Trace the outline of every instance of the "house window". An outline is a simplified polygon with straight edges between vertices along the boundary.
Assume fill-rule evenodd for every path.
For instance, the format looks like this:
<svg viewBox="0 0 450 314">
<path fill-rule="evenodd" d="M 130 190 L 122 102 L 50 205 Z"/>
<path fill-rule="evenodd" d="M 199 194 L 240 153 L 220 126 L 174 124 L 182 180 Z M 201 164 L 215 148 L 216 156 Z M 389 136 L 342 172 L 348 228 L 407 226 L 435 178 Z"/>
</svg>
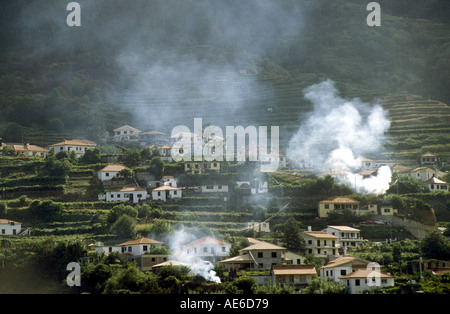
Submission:
<svg viewBox="0 0 450 314">
<path fill-rule="evenodd" d="M 105 173 L 105 176 L 108 177 L 109 177 L 109 173 Z"/>
<path fill-rule="evenodd" d="M 341 276 L 345 276 L 346 275 L 346 271 L 347 270 L 344 269 L 340 270 L 340 274 Z"/>
<path fill-rule="evenodd" d="M 271 254 L 272 258 L 277 258 L 277 252 L 272 252 Z"/>
<path fill-rule="evenodd" d="M 360 279 L 355 279 L 355 286 L 360 286 Z"/>
<path fill-rule="evenodd" d="M 312 240 L 308 240 L 308 245 L 312 245 Z"/>
<path fill-rule="evenodd" d="M 148 249 L 147 245 L 144 245 L 143 247 L 143 251 L 147 251 Z"/>
<path fill-rule="evenodd" d="M 325 204 L 324 207 L 325 209 L 329 209 L 329 204 Z"/>
<path fill-rule="evenodd" d="M 263 256 L 263 252 L 258 252 L 258 255 L 257 253 L 258 258 L 262 258 Z"/>
<path fill-rule="evenodd" d="M 224 247 L 222 247 L 222 252 L 226 252 L 226 248 Z"/>
<path fill-rule="evenodd" d="M 131 252 L 132 251 L 132 247 L 130 245 L 128 248 L 128 252 Z"/>
<path fill-rule="evenodd" d="M 317 240 L 317 246 L 320 246 L 320 240 Z"/>
<path fill-rule="evenodd" d="M 203 250 L 204 253 L 207 253 L 207 247 L 204 247 Z"/>
</svg>

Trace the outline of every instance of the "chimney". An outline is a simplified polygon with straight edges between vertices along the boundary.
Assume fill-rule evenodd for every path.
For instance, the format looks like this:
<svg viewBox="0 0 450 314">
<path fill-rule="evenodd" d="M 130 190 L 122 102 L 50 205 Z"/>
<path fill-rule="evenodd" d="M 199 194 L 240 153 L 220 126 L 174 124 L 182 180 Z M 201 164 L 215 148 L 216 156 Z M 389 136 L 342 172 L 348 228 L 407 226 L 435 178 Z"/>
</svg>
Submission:
<svg viewBox="0 0 450 314">
<path fill-rule="evenodd" d="M 312 230 L 311 226 L 308 226 L 308 231 L 312 231 Z"/>
</svg>

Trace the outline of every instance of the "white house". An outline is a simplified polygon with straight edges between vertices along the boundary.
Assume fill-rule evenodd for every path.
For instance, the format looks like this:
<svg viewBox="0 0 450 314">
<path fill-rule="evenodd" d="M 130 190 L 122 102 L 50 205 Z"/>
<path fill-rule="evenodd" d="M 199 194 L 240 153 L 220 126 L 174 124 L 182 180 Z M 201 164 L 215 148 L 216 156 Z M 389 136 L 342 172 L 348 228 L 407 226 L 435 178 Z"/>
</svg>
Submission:
<svg viewBox="0 0 450 314">
<path fill-rule="evenodd" d="M 436 192 L 441 191 L 448 192 L 449 190 L 449 185 L 448 183 L 438 179 L 436 177 L 432 177 L 424 182 L 423 183 L 427 189 L 428 190 L 431 192 Z"/>
<path fill-rule="evenodd" d="M 359 159 L 361 163 L 361 170 L 374 170 L 377 168 L 376 161 L 373 160 L 368 158 L 362 157 L 359 158 Z"/>
<path fill-rule="evenodd" d="M 62 151 L 65 151 L 69 153 L 73 151 L 75 152 L 77 157 L 79 157 L 83 156 L 85 152 L 89 149 L 94 149 L 97 145 L 91 141 L 74 139 L 75 140 L 65 140 L 65 141 L 50 145 L 48 150 L 53 150 L 55 154 L 56 154 Z"/>
<path fill-rule="evenodd" d="M 345 282 L 349 289 L 351 294 L 361 294 L 365 291 L 375 290 L 381 288 L 392 286 L 394 285 L 394 277 L 390 275 L 382 273 L 378 270 L 366 269 L 361 269 L 353 272 L 347 275 L 340 277 L 341 281 Z"/>
<path fill-rule="evenodd" d="M 152 199 L 155 200 L 160 200 L 165 202 L 170 198 L 181 198 L 182 196 L 182 189 L 178 187 L 174 187 L 166 185 L 164 185 L 159 187 L 152 190 Z"/>
<path fill-rule="evenodd" d="M 186 256 L 198 257 L 207 260 L 220 260 L 226 258 L 229 254 L 231 244 L 221 240 L 208 236 L 204 237 L 183 245 L 182 248 L 183 251 Z"/>
<path fill-rule="evenodd" d="M 156 131 L 149 131 L 147 132 L 143 132 L 139 133 L 139 140 L 141 145 L 144 146 L 153 146 L 151 145 L 160 146 L 169 145 L 170 143 L 170 138 L 168 134 L 162 132 Z"/>
<path fill-rule="evenodd" d="M 127 141 L 137 141 L 141 132 L 141 131 L 128 125 L 125 125 L 119 128 L 115 129 L 114 130 L 114 141 L 118 142 Z"/>
<path fill-rule="evenodd" d="M 172 176 L 162 176 L 161 181 L 163 186 L 164 185 L 173 187 L 177 187 L 177 183 L 176 179 Z"/>
<path fill-rule="evenodd" d="M 105 246 L 99 245 L 95 248 L 97 253 L 103 253 L 108 254 L 114 252 L 118 252 L 122 254 L 127 254 L 135 256 L 144 254 L 152 249 L 163 245 L 163 242 L 158 241 L 144 237 L 134 240 L 126 241 L 126 242 L 111 246 Z"/>
<path fill-rule="evenodd" d="M 117 189 L 108 190 L 105 194 L 99 194 L 97 199 L 109 202 L 120 202 L 118 201 L 126 202 L 130 201 L 131 202 L 136 203 L 147 198 L 147 189 L 135 186 L 133 187 L 125 187 Z"/>
<path fill-rule="evenodd" d="M 212 185 L 202 185 L 200 188 L 201 192 L 204 193 L 228 193 L 228 185 L 214 184 L 210 184 Z"/>
<path fill-rule="evenodd" d="M 323 230 L 332 235 L 334 235 L 338 237 L 337 241 L 341 248 L 346 247 L 353 247 L 357 246 L 363 242 L 364 241 L 360 234 L 360 230 L 352 227 L 344 226 L 327 226 L 327 228 Z"/>
<path fill-rule="evenodd" d="M 12 220 L 4 219 L 0 219 L 0 235 L 16 235 L 20 233 L 21 229 L 21 222 L 17 222 Z"/>
<path fill-rule="evenodd" d="M 244 184 L 248 185 L 250 187 L 251 195 L 260 194 L 268 193 L 268 185 L 267 181 L 259 182 L 261 181 L 256 180 L 252 182 L 250 181 L 236 181 L 236 183 L 240 188 Z"/>
<path fill-rule="evenodd" d="M 258 222 L 252 221 L 247 223 L 246 229 L 252 229 L 256 231 L 257 232 L 271 232 L 270 229 L 270 225 L 269 221 Z"/>
<path fill-rule="evenodd" d="M 123 165 L 119 164 L 109 164 L 97 172 L 97 176 L 99 180 L 103 182 L 104 181 L 110 180 L 118 177 L 118 173 L 122 170 L 125 169 L 129 169 L 129 168 Z"/>
<path fill-rule="evenodd" d="M 435 168 L 427 167 L 419 167 L 412 170 L 409 175 L 412 177 L 416 179 L 419 179 L 423 181 L 426 181 L 431 178 L 435 176 L 436 178 L 438 175 L 437 170 L 433 169 Z"/>
<path fill-rule="evenodd" d="M 334 259 L 330 261 L 319 269 L 320 277 L 324 279 L 332 280 L 337 282 L 341 280 L 340 277 L 344 276 L 353 272 L 359 269 L 366 269 L 370 262 L 364 259 L 348 255 L 344 255 Z"/>
</svg>

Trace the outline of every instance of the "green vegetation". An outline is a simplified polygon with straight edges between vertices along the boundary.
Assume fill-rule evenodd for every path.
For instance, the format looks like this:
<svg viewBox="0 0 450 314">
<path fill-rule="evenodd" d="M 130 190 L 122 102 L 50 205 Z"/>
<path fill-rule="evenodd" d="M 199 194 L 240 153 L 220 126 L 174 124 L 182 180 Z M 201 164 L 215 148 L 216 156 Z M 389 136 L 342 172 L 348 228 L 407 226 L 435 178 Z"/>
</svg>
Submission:
<svg viewBox="0 0 450 314">
<path fill-rule="evenodd" d="M 446 226 L 450 221 L 449 193 L 427 193 L 420 181 L 407 177 L 397 177 L 384 197 L 354 195 L 352 188 L 339 183 L 330 176 L 319 177 L 305 170 L 289 169 L 260 175 L 259 179 L 268 181 L 269 193 L 250 198 L 234 183 L 254 175 L 255 165 L 224 162 L 220 173 L 184 174 L 184 163 L 164 163 L 158 151 L 138 144 L 114 143 L 108 140 L 116 127 L 129 124 L 143 130 L 157 129 L 169 133 L 174 126 L 190 123 L 194 117 L 202 117 L 210 125 L 255 125 L 280 126 L 280 146 L 282 151 L 311 108 L 302 95 L 305 87 L 332 78 L 343 97 L 375 102 L 377 98 L 388 113 L 392 123 L 380 154 L 408 166 L 417 165 L 420 154 L 431 150 L 443 160 L 450 160 L 449 58 L 449 4 L 447 0 L 382 0 L 382 27 L 367 27 L 364 21 L 368 13 L 359 0 L 318 1 L 279 0 L 268 6 L 249 1 L 228 0 L 226 8 L 217 0 L 154 1 L 135 0 L 132 7 L 124 1 L 98 1 L 83 12 L 83 27 L 77 29 L 58 24 L 67 12 L 62 9 L 61 18 L 55 18 L 58 1 L 6 0 L 0 11 L 0 137 L 6 143 L 28 143 L 45 147 L 65 139 L 87 138 L 100 144 L 77 159 L 75 153 L 58 152 L 45 158 L 16 156 L 12 147 L 3 147 L 0 158 L 0 217 L 21 222 L 32 229 L 31 237 L 0 237 L 0 278 L 11 285 L 0 285 L 0 292 L 65 293 L 233 293 L 256 294 L 295 293 L 291 287 L 274 284 L 258 286 L 250 273 L 230 278 L 217 268 L 223 284 L 211 283 L 183 268 L 165 268 L 156 274 L 140 272 L 135 264 L 125 263 L 121 255 L 99 256 L 86 249 L 86 244 L 98 241 L 113 242 L 144 236 L 161 239 L 182 228 L 195 235 L 211 234 L 232 242 L 231 257 L 249 244 L 247 236 L 283 244 L 295 253 L 305 250 L 301 232 L 309 226 L 318 231 L 328 224 L 361 224 L 366 219 L 347 211 L 331 214 L 328 219 L 317 219 L 317 202 L 339 196 L 356 198 L 362 204 L 390 202 L 399 213 L 395 216 L 433 225 Z M 98 201 L 98 195 L 106 189 L 94 174 L 106 164 L 105 157 L 117 158 L 130 168 L 120 172 L 127 182 L 140 182 L 139 175 L 149 173 L 157 179 L 164 175 L 176 176 L 179 185 L 189 187 L 212 182 L 230 185 L 228 198 L 191 194 L 163 203 L 149 201 L 138 205 Z M 397 277 L 398 286 L 382 291 L 386 293 L 400 293 L 402 284 L 418 276 L 409 272 L 408 263 L 419 259 L 419 250 L 424 258 L 450 259 L 448 239 L 437 233 L 431 233 L 421 241 L 409 240 L 413 236 L 405 227 L 382 225 L 372 226 L 360 225 L 362 237 L 371 240 L 399 239 L 397 243 L 364 244 L 350 253 L 382 264 Z M 448 293 L 449 276 L 438 278 L 426 273 L 420 289 L 426 293 Z M 69 288 L 64 283 L 67 262 L 82 263 L 83 286 Z M 303 293 L 347 293 L 346 287 L 315 279 Z M 270 221 L 271 234 L 242 229 L 251 220 Z M 307 255 L 307 262 L 319 266 L 319 260 Z"/>
</svg>

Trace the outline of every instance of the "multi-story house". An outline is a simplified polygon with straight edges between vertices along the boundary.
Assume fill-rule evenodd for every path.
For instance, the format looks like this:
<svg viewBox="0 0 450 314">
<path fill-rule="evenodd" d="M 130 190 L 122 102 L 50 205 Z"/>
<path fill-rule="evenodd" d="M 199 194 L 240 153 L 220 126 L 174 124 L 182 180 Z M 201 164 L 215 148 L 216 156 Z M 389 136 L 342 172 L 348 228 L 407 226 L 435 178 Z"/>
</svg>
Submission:
<svg viewBox="0 0 450 314">
<path fill-rule="evenodd" d="M 211 262 L 215 262 L 223 259 L 229 255 L 231 244 L 221 240 L 208 236 L 201 238 L 183 245 L 182 248 L 185 257 L 197 257 Z"/>
<path fill-rule="evenodd" d="M 326 259 L 327 258 L 334 258 L 339 256 L 339 250 L 338 237 L 323 231 L 312 231 L 309 227 L 307 231 L 303 231 L 302 235 L 305 241 L 306 247 L 306 253 L 311 254 L 317 257 Z"/>
<path fill-rule="evenodd" d="M 158 147 L 161 146 L 170 145 L 171 140 L 170 139 L 169 135 L 165 133 L 157 131 L 150 131 L 148 132 L 143 132 L 139 133 L 139 141 L 142 146 L 152 146 L 154 145 Z"/>
<path fill-rule="evenodd" d="M 348 247 L 354 247 L 360 245 L 364 240 L 360 234 L 360 230 L 352 227 L 344 226 L 328 226 L 324 231 L 330 234 L 338 237 L 337 242 L 339 245 L 340 249 L 344 249 Z"/>
<path fill-rule="evenodd" d="M 357 270 L 362 269 L 366 269 L 370 262 L 361 258 L 356 257 L 347 255 L 343 255 L 345 256 L 340 256 L 330 261 L 319 269 L 320 277 L 324 279 L 332 280 L 337 282 L 340 281 L 340 277 L 351 273 Z"/>
<path fill-rule="evenodd" d="M 283 247 L 263 241 L 258 241 L 258 242 L 240 250 L 239 251 L 239 255 L 219 262 L 219 264 L 229 269 L 239 270 L 243 269 L 260 270 L 270 270 L 273 266 L 286 264 L 286 255 L 287 249 Z"/>
<path fill-rule="evenodd" d="M 141 131 L 135 128 L 128 125 L 125 125 L 119 128 L 115 129 L 114 130 L 114 141 L 116 142 L 137 141 L 138 141 Z"/>
<path fill-rule="evenodd" d="M 221 163 L 217 161 L 204 161 L 200 162 L 186 162 L 185 165 L 185 172 L 187 173 L 194 174 L 198 174 L 203 173 L 207 171 L 213 171 L 220 172 L 221 167 Z"/>
</svg>

